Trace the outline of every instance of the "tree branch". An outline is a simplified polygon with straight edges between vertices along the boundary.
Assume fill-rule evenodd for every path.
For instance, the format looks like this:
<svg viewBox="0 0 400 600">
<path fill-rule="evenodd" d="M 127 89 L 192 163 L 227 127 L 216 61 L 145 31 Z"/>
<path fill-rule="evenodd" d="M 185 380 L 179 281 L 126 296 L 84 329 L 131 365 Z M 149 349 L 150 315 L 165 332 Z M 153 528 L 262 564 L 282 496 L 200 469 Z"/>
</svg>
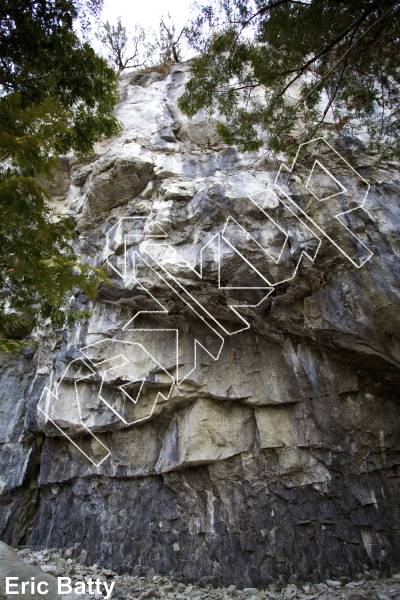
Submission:
<svg viewBox="0 0 400 600">
<path fill-rule="evenodd" d="M 353 30 L 357 30 L 362 23 L 375 9 L 378 3 L 376 0 L 359 18 L 355 20 L 340 34 L 330 42 L 316 54 L 299 68 L 292 71 L 297 73 L 295 75 L 277 96 L 282 97 L 289 88 L 307 69 L 310 66 L 320 58 L 325 55 L 343 39 Z M 347 53 L 350 51 L 351 47 L 345 52 Z M 392 6 L 390 10 L 394 7 Z"/>
<path fill-rule="evenodd" d="M 363 37 L 380 21 L 390 14 L 393 9 L 396 6 L 397 2 L 394 2 L 390 8 L 370 25 L 346 50 L 343 54 L 334 64 L 324 75 L 320 80 L 300 102 L 296 105 L 295 110 L 299 104 L 304 102 L 322 82 L 326 80 L 335 68 L 339 65 L 342 60 L 344 60 L 354 47 L 354 46 L 358 44 L 359 40 Z"/>
<path fill-rule="evenodd" d="M 242 24 L 241 33 L 243 29 L 247 27 L 253 19 L 269 11 L 282 5 L 290 3 L 305 6 L 309 5 L 305 2 L 301 2 L 300 0 L 277 0 L 277 1 L 264 7 L 252 15 Z"/>
</svg>

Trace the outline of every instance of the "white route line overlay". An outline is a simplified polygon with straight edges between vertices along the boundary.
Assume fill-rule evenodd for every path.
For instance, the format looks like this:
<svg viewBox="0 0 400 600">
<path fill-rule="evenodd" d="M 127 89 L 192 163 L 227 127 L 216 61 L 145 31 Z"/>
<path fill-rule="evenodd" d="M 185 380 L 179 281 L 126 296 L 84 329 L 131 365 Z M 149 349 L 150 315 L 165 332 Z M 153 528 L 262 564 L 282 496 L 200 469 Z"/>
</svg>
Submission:
<svg viewBox="0 0 400 600">
<path fill-rule="evenodd" d="M 112 366 L 104 371 L 98 395 L 102 402 L 125 424 L 130 426 L 148 419 L 152 416 L 159 397 L 167 401 L 171 394 L 174 383 L 174 379 L 170 374 L 141 343 L 118 339 L 119 338 L 106 338 L 85 346 L 79 350 L 87 360 L 90 360 L 95 367 L 99 367 L 104 364 L 110 363 L 116 359 L 122 358 L 123 362 Z M 120 353 L 112 357 L 99 362 L 95 362 L 86 356 L 85 352 L 90 348 L 96 347 L 104 343 L 116 342 L 133 346 L 137 346 L 155 362 L 157 366 L 171 381 L 168 394 L 166 395 L 160 391 L 157 392 L 156 398 L 151 408 L 150 414 L 144 417 L 131 421 L 127 421 L 103 396 L 103 389 L 105 382 L 106 374 L 130 363 L 124 354 Z M 146 376 L 138 380 L 131 380 L 125 384 L 117 387 L 130 401 L 136 404 L 146 380 Z M 123 388 L 130 384 L 138 383 L 138 381 L 141 381 L 140 389 L 135 400 Z"/>
<path fill-rule="evenodd" d="M 55 393 L 47 386 L 43 389 L 38 405 L 38 409 L 44 416 L 70 442 L 91 462 L 93 466 L 98 467 L 111 455 L 111 450 L 84 424 L 83 420 L 78 388 L 79 383 L 96 375 L 96 368 L 102 364 L 113 361 L 121 357 L 124 361 L 104 371 L 102 378 L 98 395 L 101 401 L 126 425 L 133 425 L 148 419 L 152 416 L 160 396 L 166 401 L 168 401 L 173 389 L 174 379 L 162 366 L 143 345 L 136 342 L 131 342 L 114 338 L 107 338 L 83 347 L 79 350 L 84 358 L 77 358 L 72 360 L 67 366 L 59 382 L 57 383 Z M 162 391 L 158 391 L 154 402 L 148 415 L 139 419 L 129 422 L 105 399 L 102 393 L 106 373 L 116 368 L 126 365 L 129 361 L 123 354 L 119 353 L 99 363 L 95 363 L 85 356 L 83 350 L 105 342 L 118 342 L 138 346 L 148 355 L 171 381 L 167 396 Z M 90 436 L 94 440 L 106 451 L 105 456 L 100 460 L 96 462 L 60 427 L 48 413 L 39 406 L 40 403 L 45 393 L 47 398 L 51 397 L 58 401 L 58 391 L 70 366 L 76 362 L 80 362 L 88 368 L 91 373 L 74 381 L 75 395 L 78 408 L 80 424 Z M 117 388 L 135 404 L 136 403 L 145 382 L 146 378 L 143 376 L 141 386 L 135 401 L 123 388 L 131 383 L 137 383 L 139 380 L 131 381 L 122 385 Z"/>
<path fill-rule="evenodd" d="M 159 263 L 148 250 L 148 245 L 144 250 L 145 254 L 153 260 L 166 276 L 173 280 L 177 287 L 179 287 L 199 308 L 210 319 L 227 335 L 233 335 L 249 329 L 252 325 L 235 309 L 242 308 L 255 308 L 261 305 L 274 289 L 265 277 L 253 266 L 249 260 L 245 257 L 226 239 L 222 238 L 257 274 L 261 278 L 266 282 L 267 286 L 241 286 L 235 287 L 221 286 L 220 268 L 221 262 L 220 243 L 221 237 L 218 232 L 203 246 L 200 252 L 201 257 L 206 248 L 216 241 L 218 249 L 217 259 L 218 277 L 218 289 L 223 290 L 235 289 L 238 290 L 267 290 L 265 296 L 256 304 L 250 304 L 228 305 L 244 324 L 245 326 L 233 332 L 226 329 L 220 320 L 213 315 L 179 282 L 177 278 L 173 275 L 160 263 Z M 200 272 L 183 260 L 183 262 L 186 268 L 202 280 L 203 276 L 203 263 L 202 258 L 200 260 Z M 206 319 L 203 315 L 198 313 L 181 295 L 181 299 L 220 337 L 220 335 Z M 168 281 L 151 266 L 146 263 L 171 289 L 175 290 Z M 222 350 L 222 346 L 216 358 L 211 354 L 209 355 L 217 361 Z M 173 248 L 167 244 L 161 244 L 157 247 L 163 246 Z"/>
<path fill-rule="evenodd" d="M 194 347 L 194 367 L 184 378 L 180 379 L 179 376 L 179 367 L 178 360 L 179 346 L 177 346 L 177 358 L 176 362 L 177 366 L 177 375 L 176 382 L 178 385 L 187 379 L 197 367 L 197 348 L 201 347 L 214 361 L 218 360 L 223 348 L 225 340 L 222 336 L 206 319 L 201 312 L 198 312 L 186 299 L 182 297 L 170 283 L 150 264 L 140 255 L 135 251 L 136 256 L 140 257 L 140 260 L 144 262 L 148 268 L 172 290 L 189 308 L 193 312 L 205 323 L 208 328 L 212 330 L 216 337 L 221 340 L 220 347 L 215 355 L 199 341 L 195 338 Z M 205 310 L 187 290 L 157 262 L 157 264 L 168 276 L 172 278 L 177 284 L 201 309 Z M 127 328 L 137 316 L 144 311 L 137 311 L 139 312 L 123 326 L 123 329 L 128 330 L 132 330 Z M 140 284 L 153 299 L 155 297 L 145 288 Z M 177 338 L 179 341 L 179 330 L 173 329 L 177 334 Z M 147 252 L 146 253 L 152 261 L 155 259 Z M 206 311 L 205 312 L 215 321 L 211 314 Z M 151 332 L 151 329 L 143 329 L 141 330 Z M 168 315 L 168 311 L 163 307 L 165 311 Z M 155 301 L 159 304 L 162 304 L 157 300 Z M 162 311 L 151 311 L 154 312 L 164 312 Z"/>
<path fill-rule="evenodd" d="M 370 189 L 370 185 L 334 147 L 323 137 L 318 137 L 299 145 L 291 166 L 290 168 L 282 162 L 280 166 L 274 182 L 275 187 L 284 195 L 287 200 L 293 204 L 312 225 L 338 249 L 340 253 L 346 257 L 356 268 L 360 268 L 371 259 L 374 254 L 347 226 L 340 218 L 342 216 L 363 208 Z M 323 141 L 350 169 L 367 187 L 365 194 L 360 205 L 349 210 L 337 213 L 334 217 L 367 251 L 367 257 L 358 265 L 335 240 L 330 237 L 327 232 L 318 225 L 285 191 L 277 182 L 280 177 L 282 172 L 292 173 L 295 166 L 302 147 L 318 141 Z M 307 190 L 318 200 L 322 200 L 308 187 L 316 163 L 323 168 L 323 170 L 343 189 L 338 193 L 330 196 L 325 199 L 327 200 L 348 191 L 320 161 L 315 160 L 306 185 Z"/>
<path fill-rule="evenodd" d="M 148 419 L 153 415 L 159 396 L 169 400 L 174 385 L 179 385 L 189 377 L 197 367 L 197 347 L 201 347 L 215 362 L 220 357 L 225 341 L 203 315 L 204 312 L 227 335 L 234 335 L 250 328 L 250 324 L 236 309 L 257 307 L 272 293 L 276 286 L 295 279 L 304 255 L 313 264 L 323 241 L 286 203 L 282 203 L 301 224 L 309 230 L 312 236 L 318 240 L 318 245 L 313 255 L 303 248 L 291 277 L 272 283 L 224 236 L 228 223 L 232 221 L 277 265 L 281 259 L 290 235 L 254 200 L 260 194 L 264 194 L 266 189 L 249 196 L 249 200 L 284 234 L 285 239 L 277 259 L 268 253 L 232 215 L 228 216 L 221 234 L 217 233 L 200 249 L 200 270 L 198 271 L 184 261 L 185 266 L 202 280 L 203 274 L 203 253 L 207 247 L 216 240 L 218 245 L 217 261 L 218 269 L 218 289 L 264 289 L 269 292 L 256 304 L 228 305 L 246 326 L 231 333 L 204 307 L 196 300 L 176 278 L 145 249 L 147 256 L 199 307 L 200 313 L 157 271 L 136 250 L 133 252 L 132 275 L 138 287 L 144 291 L 160 306 L 160 310 L 139 311 L 122 327 L 122 331 L 131 331 L 155 333 L 170 332 L 175 333 L 175 345 L 176 359 L 175 363 L 176 377 L 172 376 L 142 344 L 114 338 L 107 338 L 81 348 L 80 351 L 86 360 L 74 359 L 69 363 L 56 387 L 56 393 L 45 387 L 40 398 L 39 404 L 44 395 L 58 399 L 58 390 L 68 369 L 73 362 L 81 361 L 92 373 L 74 382 L 81 426 L 105 449 L 106 455 L 96 463 L 38 404 L 38 409 L 49 422 L 97 468 L 111 455 L 111 451 L 83 422 L 77 384 L 95 374 L 90 364 L 95 367 L 120 357 L 125 361 L 104 371 L 98 395 L 101 401 L 126 425 L 132 425 Z M 279 190 L 292 205 L 358 269 L 362 267 L 375 254 L 338 218 L 363 207 L 371 186 L 332 145 L 321 136 L 300 144 L 290 168 L 282 162 L 274 181 L 274 187 Z M 352 209 L 333 215 L 339 222 L 367 250 L 368 255 L 359 265 L 310 217 L 297 204 L 277 183 L 282 172 L 292 173 L 302 147 L 318 141 L 324 142 L 368 188 L 360 205 Z M 98 363 L 92 363 L 82 351 L 107 341 L 138 345 L 172 381 L 167 396 L 159 391 L 148 416 L 129 422 L 103 397 L 102 392 L 106 373 L 127 364 L 128 360 L 122 353 Z M 179 330 L 175 328 L 163 328 L 157 329 L 129 327 L 140 314 L 168 314 L 167 309 L 136 278 L 136 261 L 138 257 L 208 326 L 221 341 L 218 351 L 215 355 L 195 338 L 194 345 L 194 366 L 188 374 L 181 379 L 179 375 Z M 237 287 L 221 286 L 221 260 L 220 245 L 221 239 L 227 244 L 266 282 L 267 286 L 249 286 Z M 158 228 L 159 233 L 124 234 L 123 243 L 124 248 L 123 271 L 118 270 L 110 261 L 110 256 L 114 254 L 110 246 L 110 234 L 115 229 L 121 229 L 124 222 L 131 220 L 135 222 L 140 220 L 144 221 L 144 228 L 152 213 L 146 216 L 130 217 L 122 217 L 106 232 L 106 244 L 104 250 L 107 265 L 125 281 L 128 277 L 127 255 L 129 239 L 151 239 L 168 237 L 161 224 L 155 220 L 152 224 L 153 228 Z M 316 165 L 323 169 L 339 187 L 340 191 L 325 198 L 326 201 L 349 190 L 316 158 L 305 186 L 317 200 L 321 200 L 309 186 Z M 119 386 L 120 391 L 136 405 L 147 377 L 142 377 L 139 392 L 134 400 L 123 388 L 130 383 L 138 383 L 139 379 Z"/>
<path fill-rule="evenodd" d="M 55 389 L 56 393 L 52 392 L 49 387 L 45 386 L 40 397 L 38 405 L 38 409 L 44 416 L 57 430 L 61 432 L 63 436 L 67 438 L 69 442 L 83 454 L 95 467 L 99 467 L 111 454 L 111 450 L 84 424 L 82 418 L 81 407 L 77 385 L 78 383 L 95 375 L 95 372 L 87 362 L 79 358 L 78 358 L 71 361 L 66 367 L 62 376 Z M 45 393 L 47 400 L 49 396 L 58 400 L 58 390 L 70 366 L 78 361 L 84 364 L 89 369 L 90 373 L 74 382 L 75 394 L 78 407 L 79 419 L 82 426 L 88 433 L 99 445 L 103 447 L 106 452 L 105 456 L 98 462 L 93 461 L 91 457 L 62 429 L 60 427 L 39 405 Z"/>
</svg>

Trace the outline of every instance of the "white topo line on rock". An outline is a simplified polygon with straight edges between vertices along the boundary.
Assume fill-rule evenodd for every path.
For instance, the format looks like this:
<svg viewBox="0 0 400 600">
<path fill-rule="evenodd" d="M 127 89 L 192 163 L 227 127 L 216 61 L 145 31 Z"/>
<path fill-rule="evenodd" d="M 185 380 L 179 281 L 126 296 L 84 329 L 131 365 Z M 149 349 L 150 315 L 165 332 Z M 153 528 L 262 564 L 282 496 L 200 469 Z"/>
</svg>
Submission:
<svg viewBox="0 0 400 600">
<path fill-rule="evenodd" d="M 164 239 L 168 237 L 159 221 L 150 221 L 150 216 L 123 217 L 107 231 L 105 247 L 100 258 L 124 281 L 132 282 L 143 291 L 159 306 L 159 310 L 139 310 L 122 328 L 122 332 L 149 333 L 159 338 L 160 333 L 173 333 L 175 337 L 174 376 L 142 344 L 116 338 L 108 338 L 80 348 L 80 352 L 84 358 L 83 364 L 89 369 L 90 373 L 74 382 L 80 421 L 83 428 L 104 451 L 106 455 L 96 462 L 50 417 L 49 410 L 38 409 L 45 418 L 97 468 L 111 455 L 111 451 L 83 422 L 77 384 L 95 375 L 104 362 L 112 362 L 122 358 L 122 362 L 104 371 L 98 397 L 125 425 L 130 426 L 149 419 L 153 414 L 160 395 L 165 400 L 169 399 L 174 385 L 181 385 L 197 368 L 197 352 L 200 347 L 215 361 L 220 357 L 224 344 L 224 335 L 232 336 L 249 329 L 251 325 L 238 311 L 242 308 L 255 308 L 260 306 L 276 287 L 295 278 L 304 256 L 313 264 L 323 242 L 317 231 L 332 244 L 354 266 L 359 269 L 372 258 L 373 253 L 344 223 L 340 218 L 359 209 L 365 210 L 364 205 L 371 185 L 358 173 L 344 157 L 323 138 L 315 138 L 310 141 L 300 144 L 290 168 L 282 162 L 275 177 L 272 191 L 277 199 L 301 224 L 318 243 L 313 254 L 303 248 L 290 276 L 275 282 L 270 281 L 226 236 L 227 224 L 234 223 L 274 264 L 279 264 L 290 235 L 260 205 L 255 198 L 268 192 L 267 188 L 247 197 L 284 236 L 284 241 L 278 255 L 275 259 L 245 228 L 232 214 L 227 217 L 221 233 L 217 233 L 201 248 L 199 271 L 183 261 L 185 267 L 199 279 L 203 280 L 203 253 L 215 242 L 217 249 L 217 286 L 219 290 L 265 290 L 265 296 L 255 304 L 233 304 L 227 305 L 242 322 L 244 326 L 232 332 L 200 302 L 184 286 L 150 250 L 161 245 L 148 244 L 143 247 L 143 254 L 134 249 L 130 268 L 128 264 L 128 254 L 131 243 L 152 239 Z M 352 175 L 368 187 L 358 206 L 332 215 L 365 250 L 367 255 L 358 262 L 291 198 L 281 181 L 283 174 L 293 174 L 302 149 L 307 145 L 323 142 L 346 166 Z M 91 348 L 97 348 L 100 344 L 113 342 L 135 345 L 150 357 L 171 382 L 168 395 L 158 391 L 149 415 L 129 422 L 104 398 L 103 389 L 107 373 L 127 364 L 128 360 L 121 352 L 107 360 L 96 363 L 86 355 Z M 214 353 L 197 339 L 194 340 L 194 366 L 185 376 L 180 377 L 180 333 L 178 328 L 134 328 L 134 322 L 140 315 L 157 314 L 168 316 L 168 309 L 137 279 L 137 267 L 138 259 L 164 283 L 213 333 L 220 342 L 218 349 Z M 265 282 L 265 286 L 221 286 L 221 241 L 228 245 L 255 274 Z M 306 190 L 322 203 L 344 194 L 349 191 L 333 173 L 327 168 L 322 159 L 315 159 L 305 184 Z M 311 187 L 311 180 L 317 166 L 336 184 L 339 191 L 321 199 Z M 70 366 L 81 359 L 74 359 L 67 367 L 54 393 L 46 386 L 43 390 L 40 403 L 46 394 L 46 406 L 53 399 L 57 400 L 59 387 Z M 115 254 L 112 243 L 123 243 L 123 264 L 121 269 L 110 260 Z M 134 400 L 124 389 L 131 381 L 119 387 L 120 392 L 136 405 L 147 377 L 143 377 L 139 391 Z M 143 222 L 143 229 L 139 232 L 124 233 L 123 229 L 127 222 L 138 223 Z M 274 190 L 283 194 L 285 200 L 279 199 Z M 151 222 L 151 229 L 146 231 L 146 224 Z M 164 245 L 171 250 L 169 244 Z"/>
</svg>

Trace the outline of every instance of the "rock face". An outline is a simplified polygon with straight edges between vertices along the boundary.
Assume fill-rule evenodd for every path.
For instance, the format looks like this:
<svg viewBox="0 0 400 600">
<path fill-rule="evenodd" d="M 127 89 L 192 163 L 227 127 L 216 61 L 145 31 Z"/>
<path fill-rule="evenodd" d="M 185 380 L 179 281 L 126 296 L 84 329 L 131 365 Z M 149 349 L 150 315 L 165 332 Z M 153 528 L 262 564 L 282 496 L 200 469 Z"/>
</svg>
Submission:
<svg viewBox="0 0 400 600">
<path fill-rule="evenodd" d="M 44 548 L 74 547 L 77 554 L 87 551 L 87 560 L 121 572 L 169 574 L 181 579 L 247 587 L 281 580 L 352 576 L 366 565 L 383 570 L 400 563 L 399 449 L 400 411 L 397 392 L 400 378 L 399 217 L 397 164 L 380 165 L 352 140 L 342 140 L 337 152 L 321 139 L 301 148 L 294 162 L 284 167 L 267 156 L 240 154 L 221 143 L 212 120 L 202 115 L 189 122 L 176 107 L 189 67 L 178 64 L 166 78 L 156 73 L 126 75 L 121 83 L 121 102 L 116 113 L 125 128 L 119 138 L 99 144 L 91 162 L 63 165 L 62 190 L 53 190 L 58 207 L 75 217 L 81 259 L 109 268 L 110 278 L 94 304 L 78 294 L 70 303 L 91 310 L 91 318 L 68 331 L 37 332 L 37 349 L 20 359 L 3 358 L 1 376 L 0 530 L 5 542 Z"/>
</svg>

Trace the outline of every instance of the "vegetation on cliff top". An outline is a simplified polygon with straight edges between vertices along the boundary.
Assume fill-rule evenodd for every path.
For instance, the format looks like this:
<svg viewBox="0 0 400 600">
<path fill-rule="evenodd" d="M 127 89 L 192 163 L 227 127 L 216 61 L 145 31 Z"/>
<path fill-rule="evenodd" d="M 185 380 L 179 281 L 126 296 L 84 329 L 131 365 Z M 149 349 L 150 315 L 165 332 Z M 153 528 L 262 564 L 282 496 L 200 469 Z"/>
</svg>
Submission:
<svg viewBox="0 0 400 600">
<path fill-rule="evenodd" d="M 97 140 L 117 133 L 119 126 L 112 113 L 117 100 L 117 76 L 123 69 L 146 63 L 149 56 L 158 51 L 161 61 L 169 64 L 180 60 L 180 45 L 184 37 L 197 52 L 191 66 L 191 77 L 179 104 L 186 114 L 193 115 L 204 107 L 214 114 L 217 107 L 221 116 L 219 130 L 226 142 L 245 150 L 254 150 L 265 144 L 273 151 L 294 152 L 300 143 L 320 134 L 336 136 L 363 130 L 370 144 L 382 153 L 399 154 L 398 132 L 400 125 L 398 97 L 400 78 L 398 55 L 400 0 L 348 0 L 337 2 L 326 0 L 210 0 L 201 2 L 193 22 L 176 31 L 173 22 L 161 19 L 159 35 L 153 45 L 146 42 L 144 31 L 136 27 L 130 46 L 126 30 L 119 20 L 115 27 L 106 22 L 98 34 L 110 63 L 97 55 L 90 44 L 77 35 L 77 26 L 85 34 L 90 16 L 100 17 L 103 0 L 0 0 L 0 321 L 0 349 L 18 348 L 22 339 L 44 318 L 61 327 L 79 317 L 81 312 L 66 309 L 66 297 L 78 288 L 94 297 L 104 272 L 89 265 L 79 264 L 71 246 L 74 234 L 73 222 L 54 214 L 41 181 L 52 174 L 60 156 L 72 152 L 79 156 L 87 155 Z"/>
<path fill-rule="evenodd" d="M 238 145 L 242 150 L 255 150 L 265 143 L 274 151 L 294 152 L 299 143 L 316 136 L 329 120 L 328 130 L 333 135 L 364 131 L 370 144 L 382 152 L 399 153 L 398 133 L 400 126 L 399 98 L 400 72 L 398 43 L 400 37 L 399 0 L 349 0 L 334 2 L 330 0 L 216 0 L 207 5 L 203 4 L 191 27 L 190 38 L 199 55 L 193 61 L 192 76 L 180 101 L 181 107 L 188 115 L 193 115 L 201 109 L 219 110 L 223 117 L 219 129 L 226 143 Z"/>
<path fill-rule="evenodd" d="M 69 219 L 56 216 L 50 206 L 41 179 L 51 176 L 60 156 L 72 151 L 80 156 L 90 152 L 95 141 L 118 132 L 118 125 L 112 113 L 117 100 L 116 75 L 103 59 L 97 56 L 89 44 L 80 40 L 73 27 L 81 14 L 97 14 L 101 8 L 101 0 L 0 0 L 0 149 L 1 155 L 0 178 L 0 349 L 19 348 L 19 342 L 40 319 L 47 318 L 60 325 L 78 316 L 65 308 L 66 293 L 78 286 L 90 295 L 94 295 L 103 273 L 87 265 L 78 265 L 71 247 L 73 227 Z M 81 20 L 81 27 L 85 28 L 85 21 Z"/>
</svg>

